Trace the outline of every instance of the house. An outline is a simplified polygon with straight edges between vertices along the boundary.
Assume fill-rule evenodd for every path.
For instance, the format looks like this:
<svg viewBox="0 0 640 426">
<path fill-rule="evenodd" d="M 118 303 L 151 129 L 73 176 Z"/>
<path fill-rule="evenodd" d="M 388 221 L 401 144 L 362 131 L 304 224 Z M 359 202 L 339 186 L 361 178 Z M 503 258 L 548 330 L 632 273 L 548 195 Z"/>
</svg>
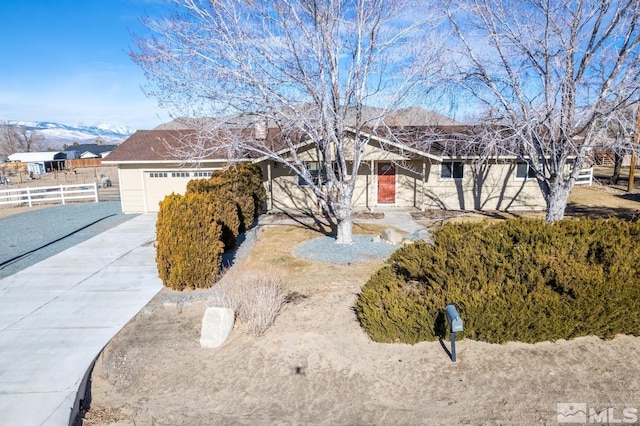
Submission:
<svg viewBox="0 0 640 426">
<path fill-rule="evenodd" d="M 129 213 L 157 212 L 164 197 L 172 193 L 185 193 L 188 180 L 211 177 L 211 171 L 223 169 L 229 160 L 225 152 L 213 151 L 198 159 L 197 165 L 185 163 L 180 151 L 190 145 L 198 144 L 198 137 L 193 130 L 138 130 L 115 149 L 101 163 L 117 165 L 122 207 L 122 212 Z M 204 141 L 203 151 L 207 150 L 213 141 Z"/>
<path fill-rule="evenodd" d="M 88 158 L 103 158 L 107 156 L 112 151 L 118 146 L 116 145 L 110 145 L 88 144 L 82 144 L 70 146 L 64 151 L 67 155 L 67 159 Z"/>
<path fill-rule="evenodd" d="M 515 158 L 503 156 L 480 162 L 478 153 L 462 148 L 458 135 L 464 128 L 453 126 L 435 127 L 417 126 L 405 130 L 399 137 L 371 132 L 361 134 L 368 139 L 353 198 L 355 209 L 372 211 L 382 206 L 411 207 L 419 209 L 478 210 L 541 210 L 546 207 L 537 183 L 526 164 L 517 162 Z M 221 149 L 215 138 L 200 138 L 193 130 L 139 130 L 117 147 L 103 163 L 117 165 L 120 185 L 123 213 L 158 212 L 160 200 L 172 192 L 184 194 L 188 180 L 209 177 L 212 171 L 223 168 L 227 163 L 227 151 Z M 316 197 L 308 186 L 291 169 L 267 157 L 253 157 L 243 153 L 236 161 L 252 162 L 260 166 L 267 194 L 267 210 L 271 212 L 299 210 L 304 211 L 317 211 L 318 205 Z M 314 177 L 322 180 L 322 170 L 314 143 L 301 139 L 295 148 L 296 156 L 306 162 Z M 257 137 L 264 138 L 275 147 L 281 146 L 277 129 L 268 128 L 266 134 Z M 191 164 L 183 160 L 187 146 L 196 144 L 202 157 L 192 158 Z M 284 147 L 280 155 L 293 155 Z"/>
<path fill-rule="evenodd" d="M 62 170 L 65 166 L 66 155 L 62 152 L 54 151 L 44 151 L 42 152 L 33 152 L 17 153 L 9 155 L 9 161 L 22 162 L 27 164 L 27 171 L 32 174 L 37 175 L 42 174 L 56 170 Z"/>
</svg>

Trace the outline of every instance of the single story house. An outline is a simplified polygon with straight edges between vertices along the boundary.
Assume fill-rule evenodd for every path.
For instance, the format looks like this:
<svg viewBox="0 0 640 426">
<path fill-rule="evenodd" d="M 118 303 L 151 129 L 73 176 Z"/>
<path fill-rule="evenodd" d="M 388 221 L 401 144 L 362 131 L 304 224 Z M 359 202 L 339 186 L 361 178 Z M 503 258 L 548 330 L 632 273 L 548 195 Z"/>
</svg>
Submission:
<svg viewBox="0 0 640 426">
<path fill-rule="evenodd" d="M 118 145 L 110 145 L 88 144 L 82 144 L 70 146 L 63 152 L 67 153 L 67 159 L 88 158 L 104 158 L 115 149 Z"/>
<path fill-rule="evenodd" d="M 419 209 L 478 210 L 543 210 L 546 206 L 538 185 L 526 164 L 520 163 L 513 157 L 500 157 L 481 161 L 478 154 L 462 149 L 454 134 L 460 129 L 450 128 L 434 132 L 432 127 L 414 127 L 400 137 L 375 134 L 364 134 L 368 139 L 353 198 L 355 209 L 373 211 L 380 206 L 411 207 Z M 209 177 L 212 171 L 224 168 L 228 161 L 227 152 L 216 148 L 216 141 L 211 138 L 202 140 L 190 130 L 147 130 L 136 132 L 117 147 L 103 163 L 117 165 L 123 213 L 155 212 L 166 195 L 173 193 L 184 193 L 189 180 Z M 267 157 L 244 156 L 235 160 L 252 162 L 260 166 L 267 195 L 266 209 L 270 212 L 300 210 L 305 211 L 317 211 L 318 203 L 316 197 L 309 187 L 288 167 Z M 321 179 L 322 172 L 314 143 L 302 140 L 295 146 L 296 156 L 306 162 L 314 177 Z M 187 144 L 200 144 L 202 156 L 186 163 L 180 153 Z M 277 129 L 270 129 L 263 135 L 254 137 L 270 139 L 277 146 Z M 283 149 L 281 156 L 291 155 L 291 150 Z"/>
<path fill-rule="evenodd" d="M 62 152 L 56 151 L 44 151 L 40 152 L 33 152 L 17 153 L 9 155 L 9 161 L 22 162 L 27 164 L 27 171 L 35 175 L 42 174 L 56 170 L 62 170 L 65 166 L 66 155 Z"/>
</svg>

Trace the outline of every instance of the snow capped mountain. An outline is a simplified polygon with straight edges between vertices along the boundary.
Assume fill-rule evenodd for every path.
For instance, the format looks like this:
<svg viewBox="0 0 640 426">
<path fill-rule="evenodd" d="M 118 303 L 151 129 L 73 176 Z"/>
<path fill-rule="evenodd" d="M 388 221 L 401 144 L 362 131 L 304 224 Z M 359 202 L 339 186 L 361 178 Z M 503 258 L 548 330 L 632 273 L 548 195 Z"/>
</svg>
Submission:
<svg viewBox="0 0 640 426">
<path fill-rule="evenodd" d="M 75 142 L 82 143 L 93 143 L 98 139 L 102 140 L 105 144 L 119 144 L 136 131 L 122 125 L 100 124 L 95 126 L 77 125 L 70 125 L 52 122 L 20 121 L 9 121 L 8 124 L 12 124 L 23 126 L 28 130 L 35 131 L 43 137 L 41 146 L 57 149 L 65 145 L 70 145 Z"/>
</svg>

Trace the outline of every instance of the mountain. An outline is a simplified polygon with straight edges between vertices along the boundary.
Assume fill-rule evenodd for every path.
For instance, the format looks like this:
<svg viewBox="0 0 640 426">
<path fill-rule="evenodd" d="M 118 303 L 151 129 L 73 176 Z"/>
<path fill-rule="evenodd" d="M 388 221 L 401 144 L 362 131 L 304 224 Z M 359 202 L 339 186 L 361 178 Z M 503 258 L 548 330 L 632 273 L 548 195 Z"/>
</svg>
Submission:
<svg viewBox="0 0 640 426">
<path fill-rule="evenodd" d="M 74 125 L 70 125 L 52 122 L 16 121 L 9 121 L 7 124 L 23 126 L 28 130 L 35 131 L 42 136 L 41 146 L 44 148 L 62 149 L 62 145 L 71 145 L 75 142 L 80 144 L 89 143 L 95 143 L 96 139 L 101 139 L 106 144 L 118 144 L 133 134 L 135 130 L 123 126 L 119 126 L 108 124 L 101 124 L 96 126 Z"/>
<path fill-rule="evenodd" d="M 394 127 L 419 126 L 446 126 L 463 124 L 436 112 L 416 107 L 410 107 L 398 110 L 386 111 L 376 107 L 364 106 L 361 112 L 362 115 L 361 120 L 364 122 L 374 123 L 380 117 L 384 116 L 384 123 L 389 126 Z M 218 125 L 231 128 L 243 128 L 252 125 L 261 120 L 260 116 L 255 114 L 247 113 L 228 116 L 215 120 L 208 118 L 192 118 L 180 117 L 156 127 L 155 130 L 177 130 L 192 129 L 216 123 Z M 346 118 L 347 123 L 354 121 L 353 112 L 349 111 Z M 292 116 L 294 115 L 285 111 L 290 107 L 284 107 L 285 115 Z M 269 127 L 274 126 L 274 122 L 268 122 Z M 306 108 L 304 104 L 299 108 Z"/>
</svg>

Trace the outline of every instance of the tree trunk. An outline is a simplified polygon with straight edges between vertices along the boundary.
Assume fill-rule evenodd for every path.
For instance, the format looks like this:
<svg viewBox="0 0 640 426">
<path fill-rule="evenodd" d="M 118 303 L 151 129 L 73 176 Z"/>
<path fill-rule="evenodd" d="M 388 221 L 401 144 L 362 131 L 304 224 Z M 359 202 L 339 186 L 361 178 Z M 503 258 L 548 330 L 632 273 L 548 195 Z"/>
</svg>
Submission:
<svg viewBox="0 0 640 426">
<path fill-rule="evenodd" d="M 334 208 L 334 212 L 337 223 L 337 231 L 336 244 L 353 244 L 352 223 L 352 189 L 348 187 L 348 183 L 344 185 L 341 185 L 341 190 L 339 190 L 337 197 L 337 202 Z"/>
<path fill-rule="evenodd" d="M 617 185 L 619 180 L 624 156 L 621 154 L 615 151 L 614 156 L 614 168 L 613 173 L 610 180 L 610 184 L 615 185 Z"/>
<path fill-rule="evenodd" d="M 349 217 L 338 221 L 337 228 L 337 233 L 336 244 L 353 244 L 352 227 L 352 219 L 351 214 Z"/>
<path fill-rule="evenodd" d="M 571 193 L 571 187 L 564 182 L 560 181 L 561 182 L 552 182 L 549 188 L 549 192 L 546 196 L 547 210 L 545 220 L 546 223 L 552 223 L 560 220 L 564 218 L 565 211 L 570 193 Z"/>
</svg>

